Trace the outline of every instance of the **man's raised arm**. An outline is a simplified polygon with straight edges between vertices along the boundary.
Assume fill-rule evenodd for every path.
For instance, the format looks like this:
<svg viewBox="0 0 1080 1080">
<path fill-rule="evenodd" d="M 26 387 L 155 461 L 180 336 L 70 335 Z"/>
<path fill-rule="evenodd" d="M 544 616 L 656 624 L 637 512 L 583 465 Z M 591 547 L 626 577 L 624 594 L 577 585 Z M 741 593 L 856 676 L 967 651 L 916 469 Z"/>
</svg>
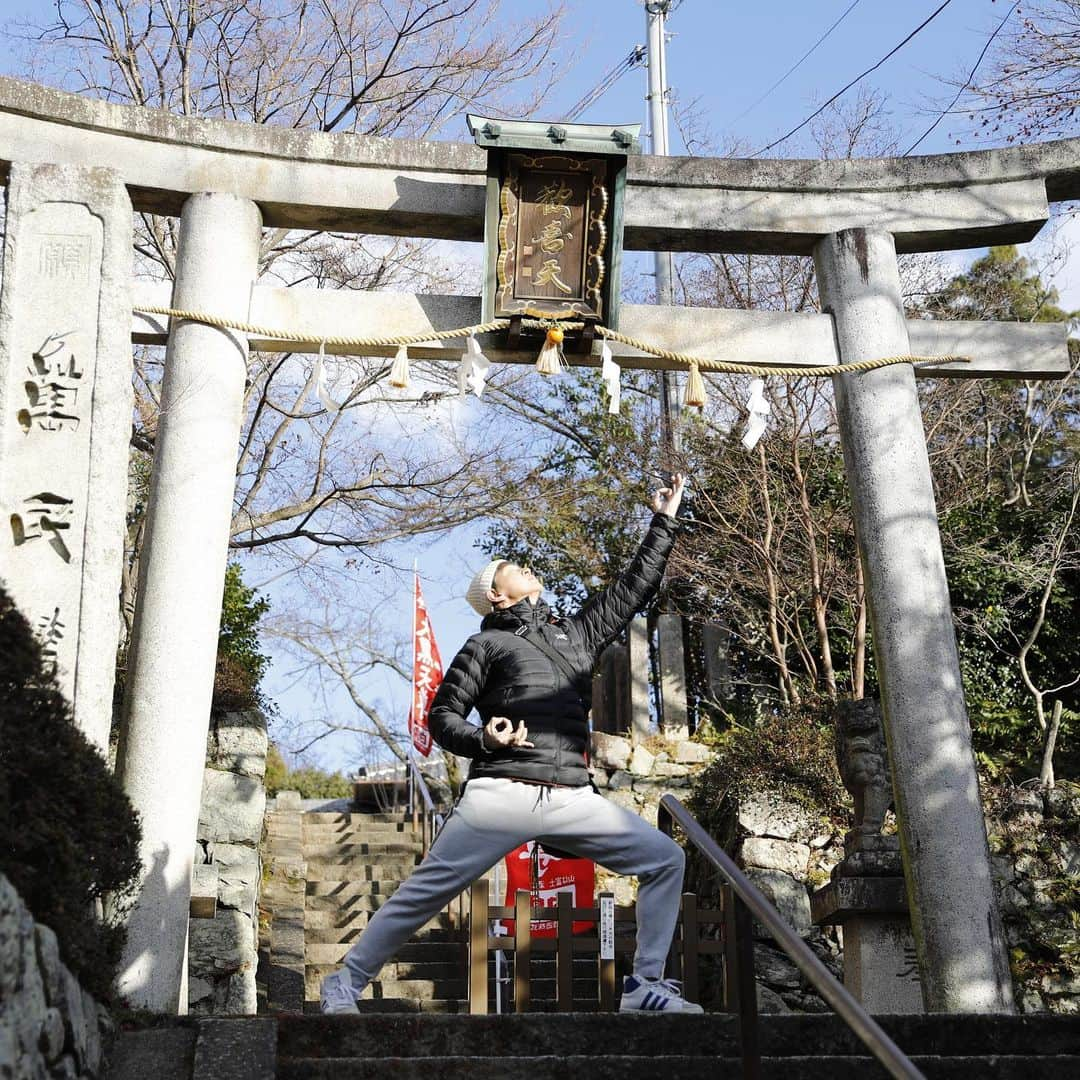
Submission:
<svg viewBox="0 0 1080 1080">
<path fill-rule="evenodd" d="M 675 516 L 682 498 L 684 479 L 680 473 L 672 477 L 672 487 L 661 489 L 654 494 L 651 503 L 654 513 L 648 532 L 629 564 L 612 585 L 593 596 L 568 621 L 577 626 L 584 639 L 585 646 L 595 655 L 620 633 L 633 616 L 648 604 L 660 586 L 668 558 L 674 545 L 678 527 Z"/>
</svg>

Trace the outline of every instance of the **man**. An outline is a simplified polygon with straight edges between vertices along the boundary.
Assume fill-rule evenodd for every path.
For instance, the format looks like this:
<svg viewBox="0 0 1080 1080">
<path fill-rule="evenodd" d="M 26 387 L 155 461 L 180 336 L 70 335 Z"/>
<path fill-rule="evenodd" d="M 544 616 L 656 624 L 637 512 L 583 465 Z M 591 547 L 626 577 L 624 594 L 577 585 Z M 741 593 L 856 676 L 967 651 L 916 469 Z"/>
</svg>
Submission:
<svg viewBox="0 0 1080 1080">
<path fill-rule="evenodd" d="M 432 736 L 444 749 L 473 759 L 463 795 L 446 821 L 426 859 L 377 912 L 346 957 L 344 969 L 323 979 L 321 998 L 323 1012 L 356 1012 L 358 995 L 411 934 L 511 850 L 532 839 L 598 862 L 619 874 L 638 876 L 638 933 L 633 975 L 625 979 L 619 1011 L 701 1013 L 702 1008 L 683 999 L 677 982 L 661 977 L 678 915 L 685 859 L 681 847 L 637 816 L 602 797 L 592 785 L 586 757 L 591 673 L 597 656 L 655 594 L 674 543 L 684 480 L 678 473 L 652 497 L 653 520 L 641 546 L 619 579 L 567 619 L 555 620 L 541 598 L 542 584 L 529 569 L 504 560 L 493 560 L 472 580 L 465 598 L 483 618 L 480 633 L 470 637 L 451 664 L 433 702 L 429 720 Z M 480 713 L 480 727 L 466 719 L 474 707 Z"/>
</svg>

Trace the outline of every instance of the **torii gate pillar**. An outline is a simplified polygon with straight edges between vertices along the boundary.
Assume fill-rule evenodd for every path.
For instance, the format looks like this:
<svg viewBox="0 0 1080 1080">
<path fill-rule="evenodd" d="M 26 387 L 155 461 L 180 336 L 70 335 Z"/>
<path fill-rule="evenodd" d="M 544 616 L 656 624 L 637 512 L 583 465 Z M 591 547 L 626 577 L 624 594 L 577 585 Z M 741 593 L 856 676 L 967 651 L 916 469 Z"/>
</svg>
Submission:
<svg viewBox="0 0 1080 1080">
<path fill-rule="evenodd" d="M 166 1013 L 187 1013 L 186 950 L 191 879 L 203 777 L 247 369 L 248 345 L 244 336 L 192 322 L 175 323 L 168 344 L 125 700 L 125 721 L 117 754 L 118 774 L 142 821 L 142 880 L 139 895 L 126 921 L 127 938 L 116 987 L 132 1004 Z M 214 312 L 233 319 L 247 320 L 259 253 L 261 214 L 255 202 L 223 192 L 190 195 L 182 211 L 173 302 L 179 308 Z"/>
<path fill-rule="evenodd" d="M 911 917 L 928 1012 L 1014 1012 L 1010 973 L 991 883 L 989 853 L 977 782 L 929 464 L 913 369 L 902 364 L 866 373 L 834 377 L 838 419 L 868 597 Z M 893 237 L 885 232 L 850 228 L 820 240 L 814 252 L 823 309 L 833 316 L 840 358 L 845 363 L 910 352 Z"/>
</svg>

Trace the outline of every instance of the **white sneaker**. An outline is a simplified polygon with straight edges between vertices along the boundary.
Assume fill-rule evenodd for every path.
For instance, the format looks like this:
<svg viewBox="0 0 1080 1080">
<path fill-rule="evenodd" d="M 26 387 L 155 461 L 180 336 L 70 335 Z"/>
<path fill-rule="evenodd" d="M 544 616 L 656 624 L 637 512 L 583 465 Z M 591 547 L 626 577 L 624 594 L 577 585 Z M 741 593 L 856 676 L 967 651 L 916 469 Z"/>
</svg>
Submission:
<svg viewBox="0 0 1080 1080">
<path fill-rule="evenodd" d="M 340 970 L 325 977 L 321 984 L 320 1001 L 322 1014 L 359 1014 L 357 1003 L 359 995 L 353 988 L 347 970 Z"/>
<path fill-rule="evenodd" d="M 700 1005 L 686 1001 L 682 995 L 680 981 L 672 979 L 649 980 L 637 975 L 625 976 L 619 1011 L 636 1013 L 679 1012 L 686 1014 L 702 1014 L 704 1010 Z"/>
</svg>

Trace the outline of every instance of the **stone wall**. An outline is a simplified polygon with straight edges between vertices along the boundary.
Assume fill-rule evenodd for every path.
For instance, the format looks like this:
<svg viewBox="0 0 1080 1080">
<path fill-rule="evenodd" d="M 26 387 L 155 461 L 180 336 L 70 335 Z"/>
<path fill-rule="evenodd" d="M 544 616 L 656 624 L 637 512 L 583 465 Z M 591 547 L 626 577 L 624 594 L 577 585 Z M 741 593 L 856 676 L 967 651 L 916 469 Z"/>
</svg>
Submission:
<svg viewBox="0 0 1080 1080">
<path fill-rule="evenodd" d="M 1019 1005 L 1023 1012 L 1080 1013 L 1080 929 L 1076 923 L 1080 907 L 1080 786 L 1066 781 L 1046 794 L 1033 786 L 988 793 L 988 828 L 993 870 L 1009 951 Z"/>
<path fill-rule="evenodd" d="M 607 798 L 641 816 L 652 824 L 656 824 L 659 799 L 666 792 L 684 795 L 693 777 L 711 758 L 706 746 L 689 740 L 668 740 L 655 736 L 642 745 L 622 736 L 593 732 L 591 738 L 590 763 L 596 785 Z M 599 870 L 597 888 L 614 892 L 617 904 L 629 904 L 636 898 L 632 880 Z"/>
<path fill-rule="evenodd" d="M 257 709 L 214 716 L 210 727 L 193 878 L 193 915 L 189 924 L 188 1005 L 191 1014 L 256 1014 L 257 908 L 262 869 L 259 851 L 266 801 L 263 783 L 268 742 L 265 716 Z"/>
<path fill-rule="evenodd" d="M 57 939 L 52 930 L 36 921 L 6 877 L 0 873 L 0 1076 L 7 1080 L 96 1080 L 103 1075 L 103 1047 L 110 1041 L 114 1027 L 108 1012 L 85 991 L 61 960 Z"/>
<path fill-rule="evenodd" d="M 841 975 L 841 939 L 833 928 L 818 929 L 811 922 L 809 890 L 826 882 L 832 870 L 843 857 L 842 836 L 825 820 L 797 803 L 766 791 L 758 791 L 737 801 L 733 800 L 719 840 L 749 877 L 838 979 Z M 827 1009 L 786 954 L 755 923 L 755 970 L 758 986 L 759 1008 L 764 1012 L 819 1012 Z"/>
<path fill-rule="evenodd" d="M 1034 787 L 984 790 L 995 885 L 1009 947 L 1018 1007 L 1024 1012 L 1080 1013 L 1080 935 L 1074 922 L 1080 906 L 1080 788 L 1067 782 L 1045 795 Z M 810 923 L 809 892 L 824 885 L 843 855 L 843 837 L 829 822 L 799 805 L 767 792 L 758 792 L 733 805 L 718 840 L 838 978 L 843 976 L 843 936 L 835 927 L 815 928 Z M 819 1011 L 825 1008 L 787 957 L 764 937 L 755 939 L 755 962 L 761 1011 Z"/>
</svg>

